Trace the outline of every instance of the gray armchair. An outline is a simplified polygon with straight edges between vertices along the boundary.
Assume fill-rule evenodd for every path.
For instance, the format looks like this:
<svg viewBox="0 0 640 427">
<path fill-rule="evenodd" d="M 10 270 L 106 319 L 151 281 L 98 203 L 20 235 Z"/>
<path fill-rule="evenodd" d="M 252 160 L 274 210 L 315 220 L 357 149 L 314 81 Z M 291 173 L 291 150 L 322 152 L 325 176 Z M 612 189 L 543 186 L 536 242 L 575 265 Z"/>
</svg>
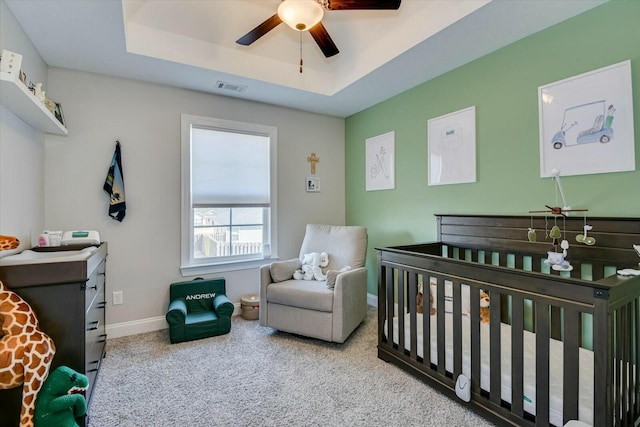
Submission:
<svg viewBox="0 0 640 427">
<path fill-rule="evenodd" d="M 274 328 L 283 331 L 338 343 L 343 343 L 355 329 L 366 318 L 367 304 L 367 270 L 365 266 L 367 246 L 367 228 L 360 226 L 340 226 L 308 224 L 299 257 L 288 261 L 280 261 L 260 267 L 260 295 L 259 318 L 260 325 Z M 313 252 L 327 252 L 330 264 L 322 270 L 327 276 L 327 280 L 295 280 L 293 274 L 301 265 L 304 254 Z M 341 271 L 346 268 L 351 267 L 346 271 Z"/>
</svg>

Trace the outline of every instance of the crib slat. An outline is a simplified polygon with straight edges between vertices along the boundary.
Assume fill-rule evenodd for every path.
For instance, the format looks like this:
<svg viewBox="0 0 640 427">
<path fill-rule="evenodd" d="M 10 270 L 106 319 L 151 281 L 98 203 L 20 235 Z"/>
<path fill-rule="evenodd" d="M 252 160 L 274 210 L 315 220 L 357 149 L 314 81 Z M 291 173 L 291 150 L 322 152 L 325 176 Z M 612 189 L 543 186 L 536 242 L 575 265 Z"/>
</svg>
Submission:
<svg viewBox="0 0 640 427">
<path fill-rule="evenodd" d="M 512 396 L 511 400 L 512 404 L 512 412 L 519 417 L 523 417 L 523 371 L 524 367 L 523 358 L 523 353 L 524 339 L 523 335 L 524 325 L 524 305 L 522 296 L 517 294 L 512 296 L 512 323 L 511 327 L 512 337 L 512 348 L 511 352 L 512 356 L 511 375 L 512 383 L 511 387 L 512 391 Z"/>
<path fill-rule="evenodd" d="M 394 268 L 386 268 L 386 298 L 387 318 L 386 316 L 387 324 L 387 333 L 388 345 L 392 348 L 394 343 L 393 336 L 393 329 L 394 307 Z"/>
<path fill-rule="evenodd" d="M 417 334 L 413 331 L 417 331 L 416 324 L 417 326 L 417 303 L 418 281 L 418 274 L 411 272 L 409 274 L 408 304 L 410 315 L 410 331 L 412 331 L 409 338 L 410 338 L 410 356 L 412 360 L 417 360 Z M 423 305 L 426 305 L 424 297 L 426 294 L 423 286 Z"/>
<path fill-rule="evenodd" d="M 569 421 L 578 419 L 578 401 L 579 379 L 579 333 L 580 313 L 573 307 L 564 307 L 564 321 L 565 323 L 563 353 L 563 424 Z"/>
<path fill-rule="evenodd" d="M 379 343 L 383 346 L 385 342 L 388 342 L 388 327 L 386 332 L 384 329 L 385 320 L 388 319 L 387 306 L 388 308 L 386 290 L 388 286 L 386 280 L 387 276 L 386 273 L 387 267 L 383 266 L 380 260 L 381 256 L 379 252 L 378 254 L 380 267 L 380 271 L 378 279 L 378 292 L 379 298 L 378 305 L 383 309 L 378 310 Z"/>
<path fill-rule="evenodd" d="M 456 280 L 453 283 L 453 345 L 454 363 L 453 378 L 455 381 L 462 372 L 462 332 L 461 299 L 461 283 Z"/>
<path fill-rule="evenodd" d="M 582 267 L 582 266 L 581 262 L 577 261 L 572 261 L 571 263 L 573 267 L 573 269 L 570 273 L 570 277 L 578 279 L 580 279 L 582 275 L 581 271 Z"/>
<path fill-rule="evenodd" d="M 629 425 L 633 425 L 629 413 L 632 396 L 628 394 L 628 381 L 630 372 L 629 372 L 628 368 L 631 361 L 630 347 L 630 343 L 629 343 L 631 335 L 630 324 L 630 309 L 631 303 L 620 308 L 623 326 L 622 328 L 622 358 L 621 395 L 623 411 L 623 422 Z"/>
<path fill-rule="evenodd" d="M 473 393 L 480 394 L 481 386 L 481 370 L 480 366 L 481 354 L 480 323 L 479 288 L 473 285 L 470 289 L 470 310 L 471 354 L 471 384 Z"/>
<path fill-rule="evenodd" d="M 631 304 L 634 306 L 633 322 L 635 329 L 635 333 L 633 336 L 635 340 L 635 360 L 634 364 L 636 372 L 634 383 L 629 385 L 629 391 L 634 395 L 635 403 L 633 414 L 635 418 L 640 418 L 640 297 Z"/>
<path fill-rule="evenodd" d="M 549 326 L 549 305 L 540 301 L 535 301 L 536 321 L 536 426 L 549 426 L 549 349 L 550 345 Z"/>
<path fill-rule="evenodd" d="M 592 281 L 596 281 L 602 279 L 604 276 L 604 266 L 602 263 L 598 263 L 594 262 L 593 264 L 592 262 Z"/>
<path fill-rule="evenodd" d="M 534 272 L 541 272 L 542 260 L 543 259 L 539 256 L 531 256 L 531 270 Z"/>
<path fill-rule="evenodd" d="M 507 256 L 505 252 L 499 252 L 498 259 L 499 264 L 498 265 L 505 267 L 507 266 Z"/>
<path fill-rule="evenodd" d="M 445 285 L 444 281 L 440 276 L 437 279 L 437 333 L 437 370 L 440 375 L 445 375 L 446 360 L 445 355 L 446 346 L 445 341 Z"/>
<path fill-rule="evenodd" d="M 405 306 L 405 279 L 406 271 L 399 269 L 397 278 L 398 282 L 397 296 L 398 312 L 398 351 L 405 355 L 405 315 L 406 311 Z"/>
<path fill-rule="evenodd" d="M 490 400 L 498 405 L 501 403 L 501 339 L 500 332 L 501 318 L 500 305 L 491 304 L 490 307 Z M 501 293 L 497 291 L 490 291 L 490 301 L 501 301 Z"/>
<path fill-rule="evenodd" d="M 606 403 L 612 401 L 613 391 L 610 384 L 613 380 L 612 376 L 613 368 L 613 358 L 614 352 L 613 337 L 608 334 L 608 330 L 613 330 L 612 320 L 607 311 L 607 301 L 603 300 L 594 302 L 594 319 L 607 320 L 593 323 L 593 340 L 594 372 L 600 372 L 606 374 L 594 376 L 594 393 L 593 426 L 600 426 L 610 425 L 613 418 L 613 406 Z"/>
<path fill-rule="evenodd" d="M 431 363 L 431 318 L 429 309 L 425 309 L 424 313 L 428 313 L 422 316 L 423 322 L 423 346 L 422 350 L 423 358 L 423 364 L 429 367 Z M 428 296 L 431 291 L 431 277 L 423 277 L 423 288 L 424 296 L 428 302 Z"/>
<path fill-rule="evenodd" d="M 558 340 L 562 340 L 562 323 L 561 308 L 557 306 L 551 306 L 551 338 Z"/>
</svg>

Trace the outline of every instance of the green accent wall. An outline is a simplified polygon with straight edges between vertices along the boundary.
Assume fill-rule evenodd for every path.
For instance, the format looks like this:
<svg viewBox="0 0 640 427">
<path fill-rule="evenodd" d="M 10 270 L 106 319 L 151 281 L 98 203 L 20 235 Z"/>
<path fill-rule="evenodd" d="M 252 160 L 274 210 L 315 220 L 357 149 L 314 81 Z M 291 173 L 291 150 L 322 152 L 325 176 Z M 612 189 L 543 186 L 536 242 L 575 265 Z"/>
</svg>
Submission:
<svg viewBox="0 0 640 427">
<path fill-rule="evenodd" d="M 436 240 L 435 213 L 498 214 L 527 215 L 530 210 L 543 209 L 545 204 L 555 204 L 557 195 L 553 179 L 540 177 L 538 102 L 538 87 L 544 85 L 626 60 L 631 60 L 633 95 L 636 171 L 563 177 L 562 184 L 569 204 L 575 208 L 587 208 L 590 216 L 640 217 L 640 60 L 640 1 L 614 0 L 514 43 L 347 118 L 346 123 L 346 224 L 367 226 L 369 235 L 367 265 L 369 269 L 368 292 L 377 296 L 377 265 L 375 247 Z M 471 106 L 476 106 L 476 147 L 477 183 L 434 186 L 427 186 L 427 120 Z M 395 190 L 365 191 L 365 139 L 395 130 Z M 523 241 L 528 237 L 523 229 Z"/>
</svg>

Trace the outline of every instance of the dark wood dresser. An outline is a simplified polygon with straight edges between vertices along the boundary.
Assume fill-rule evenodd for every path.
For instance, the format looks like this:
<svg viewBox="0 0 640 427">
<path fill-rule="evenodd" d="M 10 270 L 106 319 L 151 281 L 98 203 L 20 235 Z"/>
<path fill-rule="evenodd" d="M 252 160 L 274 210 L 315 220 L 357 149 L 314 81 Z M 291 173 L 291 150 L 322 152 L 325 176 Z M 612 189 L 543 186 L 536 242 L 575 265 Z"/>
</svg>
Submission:
<svg viewBox="0 0 640 427">
<path fill-rule="evenodd" d="M 106 336 L 105 329 L 105 311 L 106 307 L 105 290 L 105 278 L 107 251 L 107 244 L 103 242 L 87 260 L 0 266 L 0 279 L 6 286 L 26 300 L 35 312 L 40 322 L 40 329 L 52 338 L 56 346 L 56 353 L 51 366 L 50 372 L 59 366 L 65 365 L 89 377 L 89 387 L 86 392 L 87 405 L 90 405 L 93 389 L 105 351 Z M 0 390 L 0 427 L 18 427 L 22 387 L 6 390 Z M 86 425 L 86 417 L 76 421 L 81 425 Z"/>
</svg>

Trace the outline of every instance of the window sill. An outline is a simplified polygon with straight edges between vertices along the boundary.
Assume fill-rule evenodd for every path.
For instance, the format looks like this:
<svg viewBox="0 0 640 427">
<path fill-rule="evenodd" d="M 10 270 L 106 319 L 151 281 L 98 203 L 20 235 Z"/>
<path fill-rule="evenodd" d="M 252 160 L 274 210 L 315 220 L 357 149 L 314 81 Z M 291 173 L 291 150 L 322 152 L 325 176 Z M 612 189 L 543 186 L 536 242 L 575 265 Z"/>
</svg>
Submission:
<svg viewBox="0 0 640 427">
<path fill-rule="evenodd" d="M 243 270 L 256 269 L 262 266 L 278 260 L 278 257 L 271 257 L 262 259 L 246 261 L 231 262 L 222 264 L 211 264 L 195 265 L 181 266 L 180 270 L 183 277 L 195 276 L 207 274 L 215 274 L 234 271 L 239 271 Z"/>
</svg>

